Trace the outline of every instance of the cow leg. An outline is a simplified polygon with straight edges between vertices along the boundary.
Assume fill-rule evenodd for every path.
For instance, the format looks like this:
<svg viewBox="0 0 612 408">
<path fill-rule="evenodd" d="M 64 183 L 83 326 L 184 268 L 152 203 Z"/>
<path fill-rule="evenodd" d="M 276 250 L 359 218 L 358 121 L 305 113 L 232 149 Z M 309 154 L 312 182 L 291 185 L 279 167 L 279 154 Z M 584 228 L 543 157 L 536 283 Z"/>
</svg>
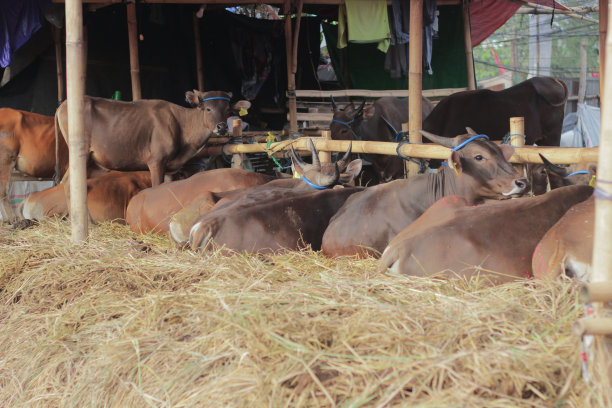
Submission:
<svg viewBox="0 0 612 408">
<path fill-rule="evenodd" d="M 149 168 L 151 175 L 151 179 L 152 187 L 162 184 L 164 179 L 165 167 L 163 163 L 157 162 L 151 162 L 147 164 Z"/>
<path fill-rule="evenodd" d="M 0 212 L 3 222 L 10 223 L 16 221 L 17 217 L 10 204 L 9 190 L 10 182 L 10 174 L 16 162 L 7 157 L 0 161 Z"/>
</svg>

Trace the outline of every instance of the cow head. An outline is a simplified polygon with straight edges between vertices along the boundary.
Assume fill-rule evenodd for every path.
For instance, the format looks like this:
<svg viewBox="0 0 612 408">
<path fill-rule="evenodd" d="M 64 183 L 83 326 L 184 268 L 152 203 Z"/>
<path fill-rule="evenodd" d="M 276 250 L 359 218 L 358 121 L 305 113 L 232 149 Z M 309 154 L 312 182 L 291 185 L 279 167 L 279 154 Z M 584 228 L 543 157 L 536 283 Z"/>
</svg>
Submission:
<svg viewBox="0 0 612 408">
<path fill-rule="evenodd" d="M 551 189 L 572 185 L 592 185 L 596 174 L 597 168 L 594 164 L 589 166 L 588 170 L 571 171 L 566 167 L 553 164 L 547 158 L 541 154 L 539 154 L 548 172 L 548 177 Z"/>
<path fill-rule="evenodd" d="M 477 135 L 471 128 L 466 128 L 469 133 L 451 138 L 447 138 L 435 135 L 425 131 L 421 131 L 422 135 L 433 142 L 442 145 L 451 149 L 446 172 L 455 178 L 456 189 L 473 202 L 480 201 L 484 199 L 507 199 L 521 196 L 527 192 L 529 187 L 527 179 L 520 176 L 508 161 L 515 149 L 508 145 L 498 145 L 485 139 L 485 135 Z M 481 138 L 472 138 L 475 136 L 481 136 Z"/>
<path fill-rule="evenodd" d="M 356 160 L 349 162 L 352 144 L 349 144 L 349 148 L 342 158 L 334 163 L 321 163 L 312 139 L 308 139 L 308 144 L 312 154 L 312 164 L 305 163 L 292 146 L 291 149 L 292 160 L 294 164 L 295 171 L 307 184 L 311 185 L 315 188 L 329 188 L 339 183 L 350 184 L 361 170 L 361 160 Z"/>
<path fill-rule="evenodd" d="M 191 106 L 196 108 L 204 113 L 204 126 L 209 129 L 214 133 L 221 136 L 226 134 L 228 129 L 226 119 L 232 112 L 250 108 L 251 102 L 241 100 L 230 106 L 230 101 L 232 96 L 231 92 L 215 91 L 201 92 L 197 90 L 187 91 L 185 95 L 187 101 Z"/>
<path fill-rule="evenodd" d="M 334 140 L 354 140 L 358 139 L 354 129 L 357 129 L 362 119 L 362 115 L 365 104 L 365 99 L 357 109 L 352 103 L 348 104 L 342 111 L 338 109 L 332 97 L 332 105 L 334 114 L 330 125 L 331 137 Z"/>
</svg>

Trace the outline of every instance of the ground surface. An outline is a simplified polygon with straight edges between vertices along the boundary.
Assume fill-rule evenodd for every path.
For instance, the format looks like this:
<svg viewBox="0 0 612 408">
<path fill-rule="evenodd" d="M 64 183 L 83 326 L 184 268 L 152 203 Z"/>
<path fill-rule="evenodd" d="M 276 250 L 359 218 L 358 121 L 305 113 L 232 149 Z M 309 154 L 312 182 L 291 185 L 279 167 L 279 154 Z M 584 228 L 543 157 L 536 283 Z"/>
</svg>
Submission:
<svg viewBox="0 0 612 408">
<path fill-rule="evenodd" d="M 520 282 L 491 288 L 477 282 L 422 279 L 376 273 L 376 260 L 331 260 L 312 252 L 290 253 L 269 257 L 205 255 L 177 249 L 162 236 L 138 236 L 123 226 L 107 224 L 90 228 L 90 243 L 78 248 L 70 244 L 68 223 L 53 220 L 20 232 L 0 226 L 0 407 L 90 407 L 237 407 L 334 406 L 505 407 L 600 406 L 590 387 L 580 377 L 579 340 L 571 335 L 571 324 L 583 313 L 571 282 Z"/>
</svg>

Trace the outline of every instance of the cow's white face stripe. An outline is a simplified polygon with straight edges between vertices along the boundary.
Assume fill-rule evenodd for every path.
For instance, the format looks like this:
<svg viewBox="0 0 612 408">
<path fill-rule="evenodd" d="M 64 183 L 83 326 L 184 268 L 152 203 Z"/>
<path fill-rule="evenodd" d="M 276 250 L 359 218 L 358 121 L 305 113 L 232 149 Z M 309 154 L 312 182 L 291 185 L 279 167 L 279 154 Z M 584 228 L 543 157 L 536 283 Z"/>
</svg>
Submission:
<svg viewBox="0 0 612 408">
<path fill-rule="evenodd" d="M 570 270 L 574 274 L 574 278 L 581 282 L 590 282 L 592 275 L 592 266 L 589 264 L 577 261 L 570 258 L 566 260 L 565 268 Z"/>
</svg>

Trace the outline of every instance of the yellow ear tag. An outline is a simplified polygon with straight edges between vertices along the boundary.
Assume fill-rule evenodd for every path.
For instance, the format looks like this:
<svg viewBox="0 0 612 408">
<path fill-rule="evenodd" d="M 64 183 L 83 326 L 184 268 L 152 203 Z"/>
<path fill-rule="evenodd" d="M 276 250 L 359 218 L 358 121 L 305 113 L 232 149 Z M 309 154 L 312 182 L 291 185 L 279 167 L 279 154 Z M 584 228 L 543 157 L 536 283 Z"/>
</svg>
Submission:
<svg viewBox="0 0 612 408">
<path fill-rule="evenodd" d="M 268 132 L 268 134 L 266 138 L 266 142 L 271 143 L 276 141 L 276 136 L 274 135 L 270 132 Z M 268 147 L 269 149 L 269 146 Z"/>
<path fill-rule="evenodd" d="M 592 186 L 592 188 L 595 184 L 596 179 L 596 175 L 594 174 L 593 174 L 589 182 L 589 186 Z"/>
<path fill-rule="evenodd" d="M 296 170 L 293 174 L 293 178 L 296 179 L 300 179 L 301 177 L 301 176 Z"/>
<path fill-rule="evenodd" d="M 248 114 L 248 112 L 245 108 L 241 107 L 239 112 L 239 116 L 244 116 Z"/>
<path fill-rule="evenodd" d="M 457 163 L 455 162 L 453 162 L 453 168 L 457 175 L 458 177 L 462 174 L 457 170 Z"/>
</svg>

